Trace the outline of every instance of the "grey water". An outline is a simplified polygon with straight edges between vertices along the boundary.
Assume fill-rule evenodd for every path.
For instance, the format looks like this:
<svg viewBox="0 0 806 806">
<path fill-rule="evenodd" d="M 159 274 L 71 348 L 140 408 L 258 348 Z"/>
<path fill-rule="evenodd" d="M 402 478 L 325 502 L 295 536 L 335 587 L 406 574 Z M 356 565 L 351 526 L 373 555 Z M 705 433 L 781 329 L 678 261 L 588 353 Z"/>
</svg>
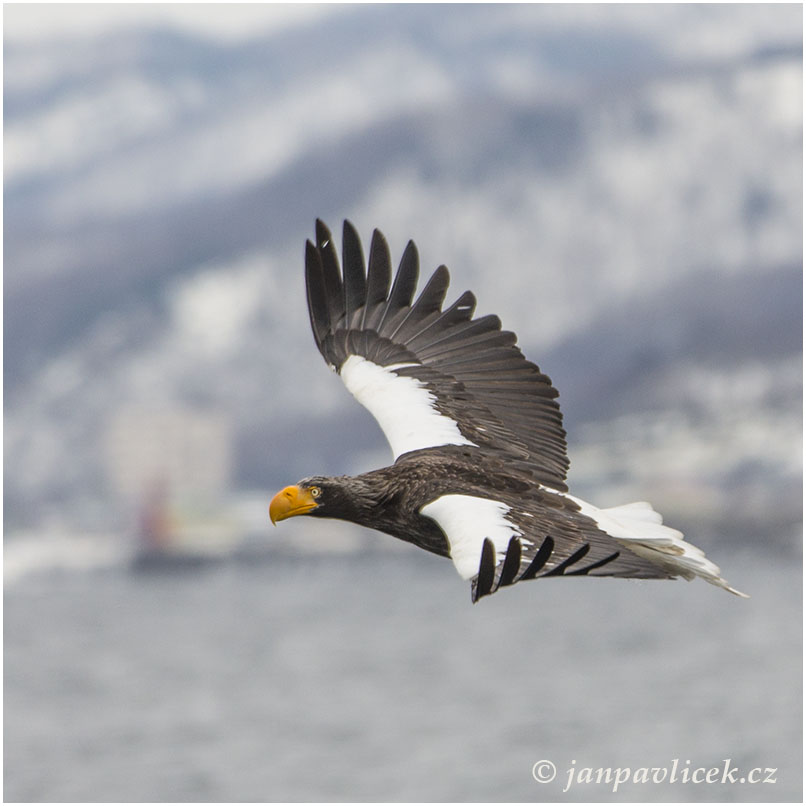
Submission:
<svg viewBox="0 0 806 806">
<path fill-rule="evenodd" d="M 472 606 L 468 587 L 445 561 L 410 550 L 359 555 L 266 558 L 136 573 L 124 565 L 103 570 L 37 573 L 15 581 L 5 591 L 5 800 L 13 801 L 802 801 L 801 570 L 799 558 L 760 559 L 762 555 L 717 556 L 729 581 L 753 595 L 744 601 L 705 583 L 556 579 L 523 583 Z"/>
</svg>

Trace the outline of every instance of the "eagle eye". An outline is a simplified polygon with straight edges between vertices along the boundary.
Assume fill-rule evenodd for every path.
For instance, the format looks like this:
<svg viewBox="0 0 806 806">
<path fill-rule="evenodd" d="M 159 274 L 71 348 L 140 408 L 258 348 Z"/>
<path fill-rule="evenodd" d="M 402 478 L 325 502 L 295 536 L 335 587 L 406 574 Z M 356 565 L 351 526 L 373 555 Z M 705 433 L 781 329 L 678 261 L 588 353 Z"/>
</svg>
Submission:
<svg viewBox="0 0 806 806">
<path fill-rule="evenodd" d="M 321 494 L 321 490 L 318 486 L 314 486 L 310 488 L 309 487 L 309 492 L 312 498 L 318 498 Z"/>
</svg>

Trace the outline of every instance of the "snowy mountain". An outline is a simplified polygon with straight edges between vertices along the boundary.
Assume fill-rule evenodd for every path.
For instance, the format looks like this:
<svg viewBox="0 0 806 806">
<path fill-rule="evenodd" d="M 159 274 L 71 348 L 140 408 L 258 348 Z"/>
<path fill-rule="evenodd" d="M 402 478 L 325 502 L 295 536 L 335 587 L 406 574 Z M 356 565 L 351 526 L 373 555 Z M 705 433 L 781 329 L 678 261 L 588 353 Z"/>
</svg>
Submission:
<svg viewBox="0 0 806 806">
<path fill-rule="evenodd" d="M 322 364 L 309 333 L 302 277 L 302 247 L 319 215 L 336 231 L 350 217 L 368 243 L 373 226 L 384 230 L 397 257 L 410 237 L 419 245 L 424 272 L 446 262 L 455 294 L 472 287 L 482 313 L 496 312 L 560 389 L 571 448 L 571 478 L 582 496 L 604 504 L 645 497 L 690 531 L 788 546 L 801 516 L 802 54 L 800 11 L 796 6 L 553 7 L 527 6 L 358 6 L 248 41 L 222 42 L 176 30 L 122 30 L 109 35 L 5 45 L 5 447 L 7 524 L 30 527 L 47 520 L 73 524 L 116 522 L 102 438 L 107 424 L 123 407 L 197 406 L 225 413 L 233 424 L 233 488 L 270 490 L 311 472 L 353 472 L 388 460 L 379 430 Z"/>
</svg>

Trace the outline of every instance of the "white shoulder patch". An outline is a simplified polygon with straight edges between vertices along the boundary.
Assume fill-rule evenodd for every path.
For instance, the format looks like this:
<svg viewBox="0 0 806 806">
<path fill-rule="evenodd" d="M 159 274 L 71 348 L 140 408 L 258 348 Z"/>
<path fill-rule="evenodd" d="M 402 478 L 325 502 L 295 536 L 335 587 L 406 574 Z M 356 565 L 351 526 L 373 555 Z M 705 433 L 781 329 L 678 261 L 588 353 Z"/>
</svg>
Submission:
<svg viewBox="0 0 806 806">
<path fill-rule="evenodd" d="M 501 560 L 505 556 L 510 538 L 522 533 L 505 517 L 511 508 L 497 501 L 458 494 L 443 495 L 421 508 L 421 513 L 437 522 L 449 540 L 451 557 L 458 572 L 465 579 L 470 579 L 478 574 L 484 538 L 489 538 L 495 545 L 497 557 Z"/>
<path fill-rule="evenodd" d="M 455 421 L 437 410 L 434 397 L 424 384 L 417 379 L 397 375 L 393 370 L 407 365 L 396 365 L 392 367 L 382 367 L 360 356 L 350 355 L 343 364 L 340 373 L 345 385 L 358 401 L 368 409 L 378 422 L 392 449 L 395 459 L 409 451 L 443 445 L 475 445 L 462 435 Z"/>
</svg>

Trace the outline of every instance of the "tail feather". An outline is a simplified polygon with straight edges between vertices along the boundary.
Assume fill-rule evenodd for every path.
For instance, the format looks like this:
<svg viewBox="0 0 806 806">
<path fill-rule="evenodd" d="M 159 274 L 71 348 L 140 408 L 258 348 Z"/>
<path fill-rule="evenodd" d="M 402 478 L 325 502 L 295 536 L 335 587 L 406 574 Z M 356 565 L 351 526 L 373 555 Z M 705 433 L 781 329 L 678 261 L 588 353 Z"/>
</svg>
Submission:
<svg viewBox="0 0 806 806">
<path fill-rule="evenodd" d="M 685 541 L 681 532 L 663 525 L 661 516 L 646 502 L 638 502 L 602 509 L 597 508 L 576 499 L 584 513 L 593 518 L 601 529 L 610 535 L 626 548 L 673 574 L 690 580 L 699 577 L 740 597 L 750 598 L 745 594 L 730 586 L 722 576 L 719 567 L 707 558 L 701 549 Z"/>
<path fill-rule="evenodd" d="M 639 501 L 607 508 L 603 511 L 610 513 L 617 519 L 620 515 L 630 520 L 645 522 L 649 523 L 662 524 L 663 520 L 661 515 L 653 509 L 651 504 L 645 501 Z"/>
</svg>

